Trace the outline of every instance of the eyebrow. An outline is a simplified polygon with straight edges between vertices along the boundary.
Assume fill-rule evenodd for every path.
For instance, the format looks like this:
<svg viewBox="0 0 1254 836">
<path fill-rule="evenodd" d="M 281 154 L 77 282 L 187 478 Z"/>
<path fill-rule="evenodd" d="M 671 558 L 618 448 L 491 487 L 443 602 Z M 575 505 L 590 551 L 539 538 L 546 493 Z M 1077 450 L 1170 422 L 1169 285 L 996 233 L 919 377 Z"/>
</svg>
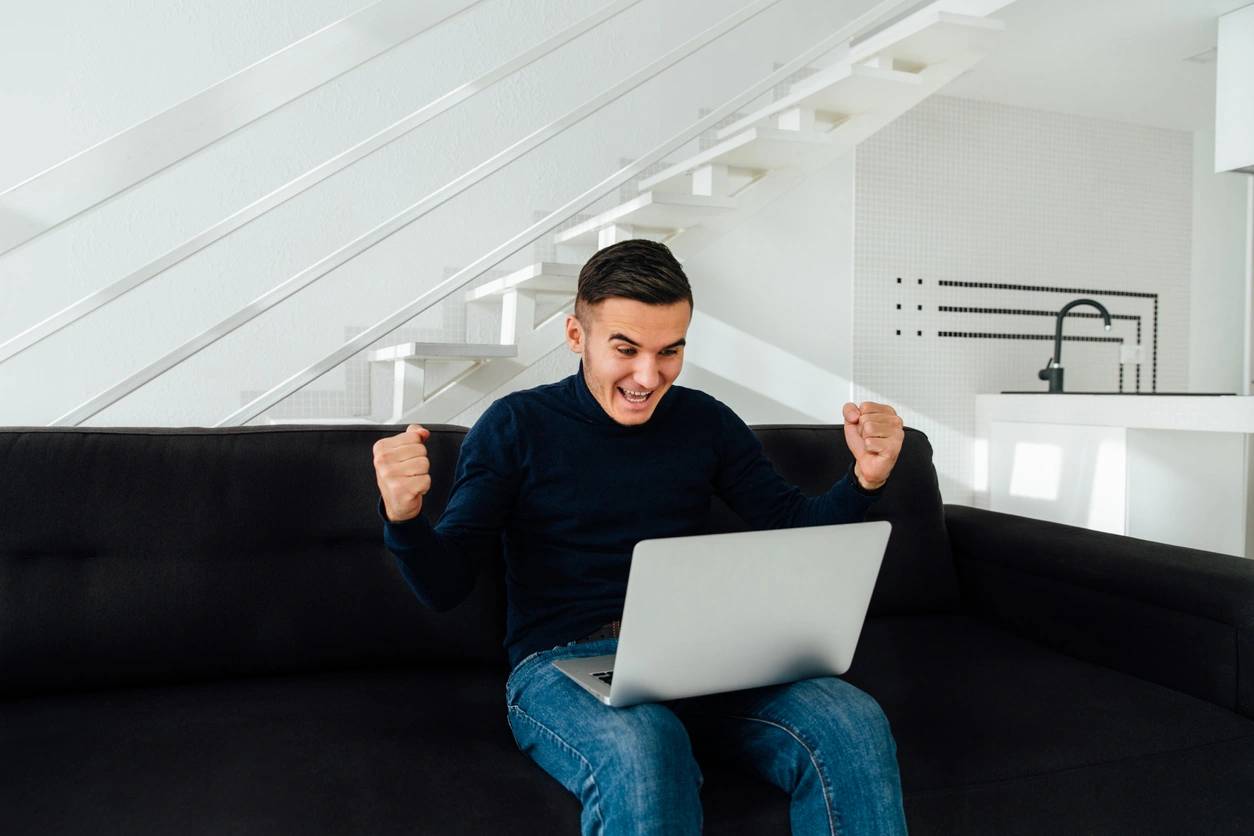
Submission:
<svg viewBox="0 0 1254 836">
<path fill-rule="evenodd" d="M 609 336 L 608 341 L 621 340 L 637 347 L 642 347 L 641 344 L 620 333 L 614 333 Z M 686 339 L 683 338 L 663 348 L 666 349 L 684 346 L 686 345 Z"/>
</svg>

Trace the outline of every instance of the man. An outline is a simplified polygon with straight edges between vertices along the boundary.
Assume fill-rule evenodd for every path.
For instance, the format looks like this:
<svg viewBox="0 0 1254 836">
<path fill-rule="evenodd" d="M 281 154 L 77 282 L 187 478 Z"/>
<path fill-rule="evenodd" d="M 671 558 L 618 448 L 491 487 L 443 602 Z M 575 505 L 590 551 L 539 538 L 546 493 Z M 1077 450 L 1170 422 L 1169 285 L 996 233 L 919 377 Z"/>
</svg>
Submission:
<svg viewBox="0 0 1254 836">
<path fill-rule="evenodd" d="M 472 590 L 480 561 L 504 545 L 508 607 L 505 643 L 512 669 L 505 687 L 509 724 L 519 748 L 581 800 L 583 833 L 700 833 L 703 817 L 698 793 L 703 780 L 693 749 L 742 765 L 789 793 L 793 834 L 897 834 L 906 832 L 895 747 L 886 719 L 874 699 L 835 676 L 620 709 L 605 706 L 549 664 L 556 658 L 614 653 L 633 546 L 640 540 L 703 533 L 714 493 L 756 529 L 861 521 L 888 478 L 902 446 L 902 422 L 891 407 L 874 403 L 844 404 L 845 437 L 856 463 L 827 493 L 809 499 L 775 472 L 753 432 L 724 404 L 699 391 L 676 385 L 693 308 L 691 289 L 682 269 L 664 244 L 631 239 L 598 251 L 580 271 L 575 314 L 566 318 L 567 346 L 582 357 L 578 372 L 562 381 L 507 395 L 493 403 L 463 439 L 447 509 L 435 525 L 420 515 L 423 497 L 431 487 L 425 429 L 417 425 L 375 444 L 374 455 L 385 541 L 418 599 L 439 611 L 455 607 Z"/>
</svg>

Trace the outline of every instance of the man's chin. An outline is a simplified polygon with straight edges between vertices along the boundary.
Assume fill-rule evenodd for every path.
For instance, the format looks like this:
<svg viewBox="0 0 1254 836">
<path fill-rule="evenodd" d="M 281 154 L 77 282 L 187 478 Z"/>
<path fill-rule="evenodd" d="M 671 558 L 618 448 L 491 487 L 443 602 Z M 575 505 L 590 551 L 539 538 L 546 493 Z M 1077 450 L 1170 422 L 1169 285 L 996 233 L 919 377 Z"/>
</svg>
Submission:
<svg viewBox="0 0 1254 836">
<path fill-rule="evenodd" d="M 633 426 L 645 423 L 652 417 L 652 410 L 647 414 L 637 414 L 624 415 L 620 413 L 615 414 L 614 419 L 617 423 L 627 426 Z"/>
</svg>

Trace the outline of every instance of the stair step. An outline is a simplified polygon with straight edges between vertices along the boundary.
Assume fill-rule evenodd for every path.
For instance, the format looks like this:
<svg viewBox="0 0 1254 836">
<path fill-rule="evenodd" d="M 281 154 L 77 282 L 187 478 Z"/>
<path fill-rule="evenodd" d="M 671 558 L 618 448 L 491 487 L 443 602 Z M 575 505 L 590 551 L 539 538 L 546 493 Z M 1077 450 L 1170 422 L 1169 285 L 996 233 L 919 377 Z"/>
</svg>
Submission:
<svg viewBox="0 0 1254 836">
<path fill-rule="evenodd" d="M 799 156 L 833 141 L 833 134 L 823 131 L 790 131 L 756 125 L 711 147 L 640 182 L 640 190 L 678 191 L 687 189 L 690 184 L 688 178 L 692 171 L 705 165 L 717 164 L 763 172 L 786 167 L 796 162 Z"/>
<path fill-rule="evenodd" d="M 649 191 L 592 218 L 555 236 L 556 243 L 595 242 L 601 229 L 612 224 L 620 224 L 646 228 L 668 234 L 699 223 L 701 219 L 710 215 L 729 211 L 737 207 L 734 199 Z"/>
<path fill-rule="evenodd" d="M 511 290 L 525 290 L 539 292 L 564 292 L 575 293 L 581 265 L 555 262 L 538 262 L 487 283 L 467 292 L 465 298 L 469 303 L 498 297 Z"/>
<path fill-rule="evenodd" d="M 368 358 L 371 362 L 392 362 L 400 360 L 422 360 L 477 361 L 498 358 L 507 358 L 516 356 L 518 348 L 514 345 L 449 343 L 433 343 L 408 342 L 371 351 Z"/>
<path fill-rule="evenodd" d="M 901 110 L 905 103 L 922 95 L 921 78 L 914 73 L 853 64 L 843 62 L 825 69 L 793 86 L 788 94 L 780 99 L 719 131 L 717 138 L 730 137 L 754 124 L 791 108 L 808 108 L 848 117 L 870 113 L 881 113 Z"/>
<path fill-rule="evenodd" d="M 825 71 L 794 86 L 785 100 L 795 97 L 798 105 L 844 115 L 855 115 L 867 113 L 880 113 L 897 110 L 901 103 L 920 94 L 920 78 L 913 72 L 860 65 L 852 65 L 840 68 L 835 77 L 835 83 L 818 80 Z"/>
<path fill-rule="evenodd" d="M 847 115 L 901 110 L 901 102 L 919 94 L 911 89 L 911 75 L 918 84 L 920 74 L 956 58 L 969 62 L 971 55 L 983 49 L 992 37 L 1004 30 L 1004 23 L 998 20 L 931 9 L 923 9 L 852 46 L 847 58 L 794 85 L 786 96 L 723 128 L 715 135 L 720 139 L 729 138 L 752 125 L 793 107 L 811 108 Z M 890 59 L 881 66 L 868 66 L 864 63 L 880 57 Z"/>
<path fill-rule="evenodd" d="M 420 423 L 449 422 L 499 388 L 507 384 L 528 368 L 561 346 L 564 340 L 564 314 L 573 311 L 573 302 L 528 332 L 518 334 L 518 356 L 485 364 L 468 377 L 432 395 L 422 403 L 403 412 L 398 423 L 416 421 Z"/>
<path fill-rule="evenodd" d="M 944 61 L 961 52 L 985 49 L 993 37 L 1004 30 L 1005 22 L 994 19 L 935 10 L 924 10 L 852 46 L 848 58 L 851 63 L 857 63 L 883 54 L 899 61 L 920 66 L 929 66 Z"/>
</svg>

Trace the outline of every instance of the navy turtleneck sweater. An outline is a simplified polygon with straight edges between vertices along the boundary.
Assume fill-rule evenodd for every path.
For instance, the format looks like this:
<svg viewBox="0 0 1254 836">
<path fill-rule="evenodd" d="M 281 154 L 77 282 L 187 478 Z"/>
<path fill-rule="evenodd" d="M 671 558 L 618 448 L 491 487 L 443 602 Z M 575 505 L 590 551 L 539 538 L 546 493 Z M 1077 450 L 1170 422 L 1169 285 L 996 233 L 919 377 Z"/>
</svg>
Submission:
<svg viewBox="0 0 1254 836">
<path fill-rule="evenodd" d="M 577 373 L 555 383 L 512 393 L 495 401 L 468 432 L 462 443 L 447 508 L 433 527 L 424 513 L 400 524 L 387 521 L 381 496 L 377 505 L 385 544 L 398 560 L 403 576 L 421 602 L 441 612 L 459 604 L 473 588 L 481 561 L 504 552 L 508 623 L 504 642 L 511 668 L 532 653 L 578 639 L 622 615 L 632 550 L 639 540 L 698 534 L 707 531 L 711 496 L 717 494 L 755 530 L 861 521 L 879 491 L 864 491 L 850 470 L 823 495 L 809 498 L 779 475 L 764 455 L 756 435 L 725 404 L 702 392 L 673 384 L 662 396 L 649 421 L 637 426 L 622 426 L 607 414 L 588 389 L 581 364 Z"/>
</svg>

